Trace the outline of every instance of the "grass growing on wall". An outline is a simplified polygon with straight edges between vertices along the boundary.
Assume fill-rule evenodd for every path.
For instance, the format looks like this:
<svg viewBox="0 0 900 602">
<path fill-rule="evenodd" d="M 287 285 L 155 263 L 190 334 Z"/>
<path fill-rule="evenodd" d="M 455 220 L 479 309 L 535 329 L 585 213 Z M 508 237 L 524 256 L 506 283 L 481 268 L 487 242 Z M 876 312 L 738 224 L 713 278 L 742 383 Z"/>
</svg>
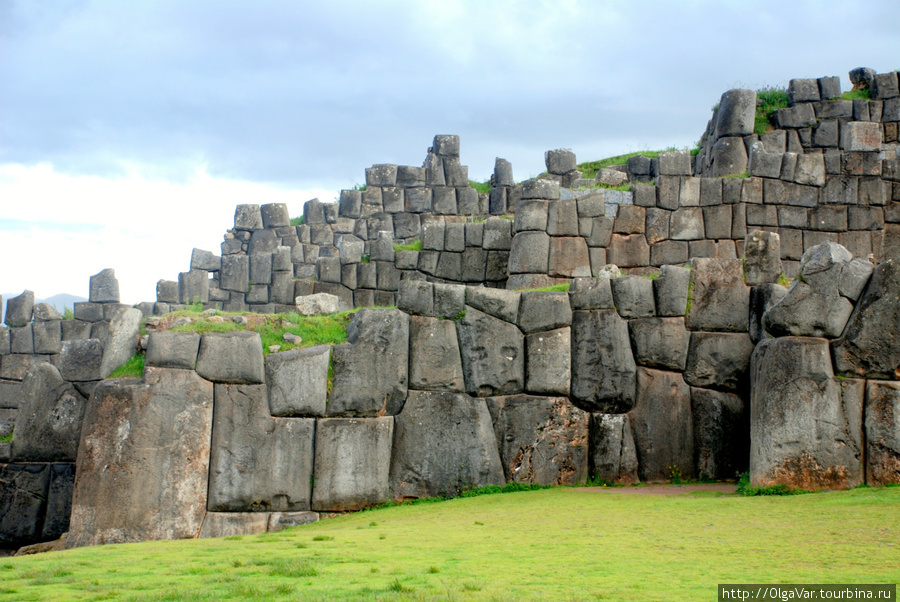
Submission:
<svg viewBox="0 0 900 602">
<path fill-rule="evenodd" d="M 479 193 L 490 193 L 491 189 L 491 184 L 490 179 L 486 179 L 488 180 L 482 182 L 478 182 L 473 180 L 469 180 L 469 184 L 471 188 L 475 189 Z"/>
<path fill-rule="evenodd" d="M 151 542 L 82 548 L 45 554 L 0 559 L 0 595 L 13 599 L 190 599 L 581 600 L 715 600 L 717 583 L 895 583 L 900 581 L 900 546 L 895 544 L 900 488 L 860 488 L 849 491 L 785 497 L 747 497 L 710 492 L 667 496 L 621 493 L 622 489 L 553 488 L 386 508 L 342 516 L 274 533 L 213 539 Z"/>
<path fill-rule="evenodd" d="M 407 250 L 410 251 L 422 251 L 422 243 L 420 238 L 414 238 L 410 243 L 404 244 L 394 244 L 393 247 L 395 251 Z"/>
<path fill-rule="evenodd" d="M 186 316 L 192 319 L 190 323 L 171 328 L 171 332 L 190 332 L 201 333 L 214 332 L 223 333 L 239 331 L 254 331 L 260 334 L 264 354 L 268 354 L 269 346 L 280 345 L 282 351 L 297 348 L 304 348 L 322 344 L 338 344 L 346 342 L 347 338 L 346 330 L 356 310 L 320 316 L 302 316 L 296 313 L 264 314 L 217 312 L 199 317 L 193 312 L 175 312 L 166 315 L 168 320 Z M 289 343 L 282 338 L 286 332 L 302 337 L 302 342 L 298 344 Z M 233 321 L 233 316 L 243 316 L 248 323 L 242 324 Z"/>
<path fill-rule="evenodd" d="M 296 226 L 304 224 L 304 216 L 298 216 L 300 217 L 291 218 L 290 221 L 290 225 L 292 226 Z"/>
<path fill-rule="evenodd" d="M 113 371 L 108 378 L 138 378 L 142 377 L 145 363 L 145 355 L 142 353 L 137 353 L 128 360 Z"/>
<path fill-rule="evenodd" d="M 674 146 L 665 149 L 652 151 L 642 151 L 629 153 L 615 156 L 595 161 L 581 163 L 576 166 L 582 173 L 584 179 L 591 179 L 595 178 L 600 169 L 614 165 L 618 165 L 625 164 L 630 157 L 642 155 L 648 158 L 656 158 L 660 153 L 677 150 Z"/>
<path fill-rule="evenodd" d="M 871 96 L 869 88 L 855 88 L 847 92 L 844 92 L 841 97 L 844 100 L 871 100 Z"/>
<path fill-rule="evenodd" d="M 757 90 L 757 106 L 755 119 L 754 132 L 759 135 L 764 134 L 774 128 L 775 125 L 773 121 L 775 109 L 784 108 L 789 107 L 787 90 L 783 88 L 773 87 L 767 87 Z"/>
<path fill-rule="evenodd" d="M 12 441 L 13 436 L 13 432 L 8 433 L 10 434 L 4 436 L 0 436 L 0 443 L 11 443 Z"/>
</svg>

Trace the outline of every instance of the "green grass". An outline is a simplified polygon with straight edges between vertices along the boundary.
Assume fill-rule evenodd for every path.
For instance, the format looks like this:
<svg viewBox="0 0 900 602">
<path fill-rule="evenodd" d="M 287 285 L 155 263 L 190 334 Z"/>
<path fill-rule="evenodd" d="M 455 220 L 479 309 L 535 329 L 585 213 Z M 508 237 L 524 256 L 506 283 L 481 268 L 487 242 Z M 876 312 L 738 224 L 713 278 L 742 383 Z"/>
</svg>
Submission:
<svg viewBox="0 0 900 602">
<path fill-rule="evenodd" d="M 113 371 L 108 378 L 140 378 L 143 374 L 145 359 L 145 355 L 142 353 L 137 353 L 128 360 Z"/>
<path fill-rule="evenodd" d="M 753 486 L 750 484 L 749 473 L 745 471 L 738 482 L 737 491 L 739 495 L 751 497 L 758 496 L 786 496 L 812 493 L 810 491 L 802 489 L 793 489 L 783 484 L 779 484 L 767 486 Z"/>
<path fill-rule="evenodd" d="M 394 244 L 394 250 L 397 251 L 403 250 L 416 251 L 422 251 L 422 243 L 420 238 L 416 238 L 411 242 L 407 244 Z"/>
<path fill-rule="evenodd" d="M 10 434 L 0 437 L 0 443 L 11 443 L 12 441 L 13 436 L 13 432 L 8 433 Z"/>
<path fill-rule="evenodd" d="M 854 100 L 858 99 L 865 100 L 871 100 L 871 94 L 869 88 L 855 88 L 850 91 L 843 93 L 841 97 L 844 100 Z"/>
<path fill-rule="evenodd" d="M 290 224 L 291 226 L 295 226 L 302 225 L 304 222 L 304 216 L 298 216 L 300 217 L 291 218 L 290 220 Z"/>
<path fill-rule="evenodd" d="M 215 332 L 254 331 L 260 334 L 264 354 L 269 354 L 268 348 L 273 345 L 280 345 L 283 352 L 293 348 L 304 348 L 322 344 L 339 344 L 347 341 L 346 329 L 357 309 L 328 315 L 316 316 L 302 316 L 296 313 L 259 315 L 218 312 L 214 315 L 226 318 L 223 322 L 212 322 L 209 315 L 198 319 L 192 312 L 176 312 L 168 315 L 177 316 L 186 315 L 195 319 L 190 323 L 172 328 L 171 332 L 193 332 L 200 333 Z M 291 333 L 302 337 L 301 344 L 290 344 L 282 338 L 285 333 Z M 233 322 L 230 317 L 242 315 L 248 318 L 251 323 L 244 325 Z"/>
<path fill-rule="evenodd" d="M 595 178 L 600 169 L 614 165 L 618 165 L 625 164 L 630 157 L 642 155 L 648 158 L 656 158 L 660 153 L 677 150 L 674 146 L 665 149 L 653 151 L 642 151 L 629 153 L 606 158 L 600 160 L 582 163 L 576 166 L 582 173 L 584 179 L 591 179 Z"/>
<path fill-rule="evenodd" d="M 531 292 L 535 291 L 550 292 L 567 292 L 570 290 L 571 282 L 565 283 L 536 288 L 527 289 L 523 289 L 519 292 Z"/>
<path fill-rule="evenodd" d="M 576 487 L 456 499 L 438 504 L 406 505 L 341 516 L 277 533 L 235 538 L 116 545 L 2 559 L 0 566 L 0 598 L 20 600 L 66 599 L 181 600 L 263 599 L 460 600 L 700 600 L 715 599 L 717 583 L 895 583 L 900 581 L 900 548 L 897 544 L 900 488 L 871 488 L 789 497 L 747 497 L 706 493 L 670 496 L 622 494 L 623 487 L 599 492 Z"/>
<path fill-rule="evenodd" d="M 469 184 L 471 188 L 475 189 L 479 193 L 490 193 L 491 189 L 491 184 L 490 179 L 483 182 L 478 182 L 473 180 L 469 180 Z"/>
<path fill-rule="evenodd" d="M 62 318 L 64 320 L 73 320 L 74 318 L 74 313 L 72 308 L 66 307 L 65 307 L 63 311 Z"/>
<path fill-rule="evenodd" d="M 765 87 L 757 91 L 757 100 L 763 102 L 758 102 L 756 110 L 754 132 L 759 135 L 764 134 L 774 127 L 773 116 L 776 109 L 789 107 L 787 90 L 783 88 L 771 87 Z"/>
</svg>

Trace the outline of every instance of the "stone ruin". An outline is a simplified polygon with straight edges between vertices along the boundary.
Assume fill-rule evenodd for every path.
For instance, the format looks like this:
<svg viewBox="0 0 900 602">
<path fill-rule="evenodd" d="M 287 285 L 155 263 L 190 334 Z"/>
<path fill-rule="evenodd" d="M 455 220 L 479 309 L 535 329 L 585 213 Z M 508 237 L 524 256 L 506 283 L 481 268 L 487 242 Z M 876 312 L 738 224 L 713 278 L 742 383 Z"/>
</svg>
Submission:
<svg viewBox="0 0 900 602">
<path fill-rule="evenodd" d="M 616 484 L 698 477 L 730 480 L 748 469 L 753 483 L 829 490 L 900 482 L 900 196 L 900 161 L 897 151 L 900 98 L 897 75 L 853 71 L 854 84 L 869 86 L 873 100 L 841 101 L 838 78 L 790 81 L 790 107 L 776 111 L 777 129 L 754 135 L 755 92 L 735 89 L 724 94 L 695 155 L 678 150 L 599 171 L 595 180 L 582 178 L 571 150 L 546 153 L 547 175 L 515 184 L 510 163 L 498 158 L 488 194 L 471 189 L 456 136 L 437 136 L 422 167 L 376 165 L 366 170 L 366 189 L 341 191 L 339 203 L 306 202 L 302 225 L 292 226 L 285 205 L 239 205 L 219 254 L 195 249 L 187 272 L 157 285 L 157 301 L 122 307 L 111 269 L 92 277 L 90 302 L 75 305 L 75 320 L 64 320 L 27 293 L 10 301 L 0 340 L 0 422 L 15 423 L 12 443 L 0 444 L 0 545 L 11 548 L 68 534 L 65 546 L 263 532 L 393 500 L 456 494 L 465 488 L 506 483 L 577 484 L 592 478 Z M 357 307 L 346 344 L 263 354 L 259 335 L 153 332 L 141 343 L 140 318 L 200 302 L 207 310 L 289 312 L 306 297 L 333 294 L 342 310 Z M 105 379 L 140 347 L 146 351 L 146 367 L 141 380 Z M 569 292 L 526 290 L 568 282 Z M 627 191 L 593 187 L 598 183 L 631 185 Z"/>
</svg>

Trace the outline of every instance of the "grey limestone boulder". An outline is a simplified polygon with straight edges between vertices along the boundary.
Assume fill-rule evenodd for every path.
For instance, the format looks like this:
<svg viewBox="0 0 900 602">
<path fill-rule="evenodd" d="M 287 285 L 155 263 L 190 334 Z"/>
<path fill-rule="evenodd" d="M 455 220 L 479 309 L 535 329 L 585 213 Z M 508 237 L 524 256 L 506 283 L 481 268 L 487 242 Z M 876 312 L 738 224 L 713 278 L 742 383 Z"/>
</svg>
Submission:
<svg viewBox="0 0 900 602">
<path fill-rule="evenodd" d="M 525 376 L 524 338 L 521 332 L 515 325 L 489 315 L 469 306 L 464 317 L 456 322 L 457 331 L 467 392 L 478 396 L 514 394 L 523 391 Z"/>
<path fill-rule="evenodd" d="M 9 329 L 10 345 L 11 354 L 25 354 L 30 355 L 35 353 L 34 344 L 34 339 L 33 322 L 21 327 Z"/>
<path fill-rule="evenodd" d="M 692 332 L 684 375 L 685 381 L 692 386 L 743 392 L 746 388 L 750 359 L 754 346 L 748 333 L 724 333 Z"/>
<path fill-rule="evenodd" d="M 780 484 L 810 490 L 851 488 L 863 482 L 862 417 L 862 394 L 848 382 L 845 395 L 841 385 L 833 376 L 828 340 L 803 337 L 786 337 L 766 340 L 758 344 L 753 355 L 751 371 L 750 480 L 755 485 Z"/>
<path fill-rule="evenodd" d="M 764 284 L 777 282 L 784 270 L 781 258 L 781 247 L 779 235 L 774 232 L 759 230 L 755 230 L 748 234 L 744 242 L 743 260 L 744 264 L 744 276 L 746 284 L 750 286 L 756 286 Z"/>
<path fill-rule="evenodd" d="M 776 284 L 765 284 L 760 286 L 755 286 L 751 288 L 750 302 L 750 321 L 749 334 L 753 343 L 757 343 L 768 336 L 763 327 L 763 317 L 767 311 L 780 301 L 787 294 L 788 290 L 786 287 Z"/>
<path fill-rule="evenodd" d="M 267 529 L 269 514 L 265 512 L 207 512 L 200 529 L 199 538 L 219 538 L 258 534 L 264 533 Z"/>
<path fill-rule="evenodd" d="M 58 354 L 61 350 L 61 345 L 62 329 L 60 320 L 40 322 L 36 321 L 32 323 L 34 353 L 39 354 Z"/>
<path fill-rule="evenodd" d="M 748 170 L 749 160 L 748 153 L 741 136 L 729 136 L 720 138 L 717 140 L 712 150 L 712 157 L 713 163 L 712 176 L 717 177 L 739 174 Z"/>
<path fill-rule="evenodd" d="M 629 318 L 649 317 L 655 315 L 655 305 L 653 291 L 653 280 L 635 275 L 628 275 L 615 278 L 610 281 L 617 310 L 622 317 Z"/>
<path fill-rule="evenodd" d="M 178 280 L 179 297 L 178 301 L 182 304 L 199 303 L 207 303 L 209 300 L 209 276 L 207 271 L 198 269 L 192 269 L 191 271 L 179 273 Z"/>
<path fill-rule="evenodd" d="M 294 302 L 297 312 L 301 315 L 325 315 L 335 313 L 340 311 L 340 300 L 337 296 L 326 293 L 315 293 L 313 294 L 295 297 Z"/>
<path fill-rule="evenodd" d="M 465 489 L 504 483 L 504 476 L 490 414 L 484 400 L 457 393 L 411 391 L 403 410 L 395 419 L 394 442 L 390 471 L 391 493 L 395 500 L 415 498 L 459 495 Z"/>
<path fill-rule="evenodd" d="M 483 248 L 489 250 L 509 250 L 512 243 L 512 227 L 514 222 L 497 217 L 491 217 L 484 222 L 483 231 Z"/>
<path fill-rule="evenodd" d="M 463 391 L 465 386 L 455 324 L 451 321 L 428 317 L 410 316 L 410 363 L 409 386 L 416 389 L 431 390 Z"/>
<path fill-rule="evenodd" d="M 430 282 L 415 280 L 402 280 L 399 285 L 397 305 L 399 309 L 412 315 L 417 315 L 430 316 L 434 314 L 434 285 Z"/>
<path fill-rule="evenodd" d="M 434 315 L 438 317 L 447 318 L 457 318 L 465 309 L 466 287 L 462 285 L 443 283 L 434 283 Z"/>
<path fill-rule="evenodd" d="M 749 330 L 749 288 L 744 282 L 742 261 L 736 260 L 696 258 L 691 261 L 692 269 L 690 296 L 690 308 L 686 316 L 686 324 L 689 330 L 744 332 Z"/>
<path fill-rule="evenodd" d="M 627 322 L 613 310 L 574 311 L 572 327 L 572 382 L 571 393 L 574 403 L 585 410 L 607 413 L 623 413 L 629 411 L 634 403 L 636 365 L 632 353 Z"/>
<path fill-rule="evenodd" d="M 249 256 L 245 255 L 228 255 L 222 257 L 222 265 L 220 273 L 219 288 L 223 290 L 234 291 L 240 293 L 246 293 L 249 289 L 249 271 L 250 265 Z"/>
<path fill-rule="evenodd" d="M 560 187 L 558 182 L 548 179 L 531 179 L 522 183 L 522 200 L 542 199 L 543 200 L 555 200 L 560 198 Z"/>
<path fill-rule="evenodd" d="M 535 200 L 531 201 L 523 201 L 517 208 L 514 225 L 516 232 L 529 231 L 546 231 L 548 220 L 548 203 L 540 200 Z"/>
<path fill-rule="evenodd" d="M 156 289 L 157 301 L 165 303 L 178 303 L 178 283 L 174 281 L 160 280 L 157 282 Z M 84 319 L 78 316 L 76 311 L 76 319 Z M 77 303 L 76 303 L 76 310 L 78 305 Z"/>
<path fill-rule="evenodd" d="M 34 293 L 29 290 L 25 290 L 22 294 L 8 299 L 5 317 L 5 324 L 10 327 L 22 327 L 28 324 L 32 321 L 34 306 Z"/>
<path fill-rule="evenodd" d="M 892 259 L 882 263 L 875 268 L 868 286 L 859 301 L 842 337 L 833 343 L 833 351 L 836 370 L 840 373 L 860 377 L 899 380 L 898 371 L 900 364 L 900 300 L 897 295 L 900 290 L 900 267 L 897 260 Z"/>
<path fill-rule="evenodd" d="M 200 335 L 196 333 L 180 333 L 164 331 L 150 332 L 145 361 L 147 366 L 193 370 L 196 365 L 200 342 Z"/>
<path fill-rule="evenodd" d="M 522 293 L 519 304 L 518 323 L 521 330 L 526 334 L 563 327 L 571 324 L 572 313 L 568 294 L 563 292 L 533 291 Z"/>
<path fill-rule="evenodd" d="M 686 176 L 692 176 L 691 161 L 691 154 L 687 151 L 668 151 L 659 154 L 658 158 L 659 170 L 659 175 Z"/>
<path fill-rule="evenodd" d="M 34 321 L 37 322 L 58 321 L 62 318 L 58 310 L 52 305 L 45 303 L 38 303 L 34 305 L 33 311 Z M 0 302 L 2 302 L 2 297 L 0 297 Z"/>
<path fill-rule="evenodd" d="M 94 381 L 101 379 L 101 367 L 103 356 L 103 343 L 97 339 L 89 339 L 85 340 L 70 340 L 61 342 L 61 350 L 58 360 L 59 371 L 63 379 L 72 382 Z"/>
<path fill-rule="evenodd" d="M 629 323 L 636 364 L 648 367 L 681 371 L 685 370 L 691 334 L 684 327 L 684 319 L 680 317 L 658 318 L 647 317 L 631 320 Z"/>
<path fill-rule="evenodd" d="M 190 269 L 193 270 L 219 271 L 221 268 L 221 257 L 209 251 L 202 250 L 198 248 L 193 248 L 191 256 Z"/>
<path fill-rule="evenodd" d="M 68 532 L 75 475 L 75 464 L 63 463 L 49 464 L 50 471 L 46 507 L 41 536 L 41 540 L 48 541 L 56 539 Z"/>
<path fill-rule="evenodd" d="M 566 237 L 554 236 L 550 238 L 547 273 L 551 276 L 555 277 L 570 278 L 587 277 L 591 276 L 591 265 L 588 247 L 584 238 L 573 236 Z"/>
<path fill-rule="evenodd" d="M 638 462 L 629 414 L 608 414 L 597 413 L 591 414 L 590 427 L 589 468 L 592 479 L 615 484 L 630 484 L 638 482 Z"/>
<path fill-rule="evenodd" d="M 637 389 L 634 409 L 629 413 L 639 465 L 638 474 L 642 481 L 669 480 L 675 477 L 690 478 L 694 475 L 694 445 L 690 390 L 679 373 L 639 368 L 637 372 Z"/>
<path fill-rule="evenodd" d="M 336 417 L 370 417 L 382 415 L 394 415 L 400 411 L 407 396 L 409 345 L 409 316 L 398 310 L 383 310 L 363 309 L 356 314 L 347 330 L 349 343 L 334 346 L 332 354 L 333 368 L 333 385 L 331 399 L 328 405 L 328 415 Z"/>
<path fill-rule="evenodd" d="M 268 517 L 267 532 L 277 532 L 285 529 L 319 521 L 319 514 L 315 512 L 304 511 L 298 512 L 276 512 L 268 513 Z"/>
<path fill-rule="evenodd" d="M 62 378 L 57 368 L 50 364 L 44 363 L 36 366 L 27 373 L 22 385 L 22 396 L 12 443 L 12 460 L 20 462 L 75 462 L 86 401 L 73 386 Z"/>
<path fill-rule="evenodd" d="M 0 546 L 21 545 L 39 540 L 41 535 L 40 524 L 46 505 L 50 474 L 50 466 L 46 464 L 4 464 L 0 465 L 0 519 Z"/>
<path fill-rule="evenodd" d="M 466 304 L 490 315 L 515 325 L 518 319 L 521 293 L 514 291 L 485 287 L 470 287 L 466 287 Z"/>
<path fill-rule="evenodd" d="M 572 281 L 569 292 L 570 303 L 572 310 L 614 309 L 614 303 L 611 290 L 610 278 L 577 278 Z"/>
<path fill-rule="evenodd" d="M 250 231 L 262 228 L 263 223 L 259 204 L 240 204 L 236 206 L 234 217 L 234 228 L 237 230 L 243 230 Z"/>
<path fill-rule="evenodd" d="M 866 462 L 866 483 L 872 486 L 878 486 L 900 483 L 900 428 L 896 419 L 900 414 L 900 383 L 894 382 L 868 380 L 866 385 L 865 418 Z"/>
<path fill-rule="evenodd" d="M 553 330 L 537 332 L 526 336 L 525 342 L 526 354 L 526 390 L 531 393 L 557 395 L 568 395 L 570 391 L 571 375 L 571 327 L 564 327 Z"/>
<path fill-rule="evenodd" d="M 576 157 L 574 152 L 570 149 L 566 148 L 551 150 L 546 151 L 544 157 L 548 173 L 552 174 L 563 175 L 575 170 L 576 168 Z"/>
<path fill-rule="evenodd" d="M 660 276 L 652 282 L 657 315 L 674 317 L 685 315 L 689 290 L 691 271 L 687 268 L 671 265 L 663 265 L 660 270 Z"/>
<path fill-rule="evenodd" d="M 234 384 L 260 384 L 265 382 L 261 336 L 255 332 L 232 332 L 202 334 L 196 367 L 197 372 L 201 377 L 214 382 Z"/>
<path fill-rule="evenodd" d="M 320 345 L 309 348 L 289 350 L 268 355 L 265 362 L 266 379 L 269 409 L 272 415 L 277 417 L 290 416 L 324 416 L 326 412 L 327 394 L 327 384 L 330 361 L 331 347 L 327 345 Z"/>
<path fill-rule="evenodd" d="M 206 512 L 213 405 L 213 385 L 192 371 L 147 368 L 142 382 L 127 380 L 104 381 L 97 386 L 86 409 L 78 458 L 71 519 L 66 547 L 165 539 L 193 538 L 198 535 Z"/>
<path fill-rule="evenodd" d="M 547 273 L 549 268 L 549 261 L 551 237 L 542 231 L 519 232 L 512 240 L 510 249 L 509 270 L 510 274 L 525 273 Z"/>
<path fill-rule="evenodd" d="M 748 89 L 732 89 L 722 95 L 716 115 L 716 132 L 718 136 L 745 136 L 753 133 L 756 110 L 756 92 Z"/>
<path fill-rule="evenodd" d="M 545 485 L 573 485 L 586 482 L 588 471 L 588 440 L 590 415 L 574 406 L 564 397 L 543 397 L 520 395 L 516 396 L 488 398 L 487 402 L 493 419 L 493 424 L 506 482 L 533 483 Z"/>
<path fill-rule="evenodd" d="M 313 452 L 315 421 L 311 419 L 275 418 L 270 416 L 265 385 L 234 385 L 216 384 L 209 471 L 209 489 L 208 510 L 214 512 L 236 512 L 297 511 L 310 509 L 310 478 L 313 468 Z"/>
<path fill-rule="evenodd" d="M 290 218 L 287 205 L 283 203 L 268 203 L 260 206 L 260 211 L 264 228 L 268 228 L 285 227 L 290 226 Z"/>
<path fill-rule="evenodd" d="M 140 325 L 143 317 L 139 309 L 130 308 L 118 313 L 110 322 L 108 334 L 104 342 L 103 356 L 101 362 L 101 377 L 106 378 L 117 368 L 128 360 L 137 352 L 140 338 Z"/>
<path fill-rule="evenodd" d="M 693 420 L 694 443 L 697 462 L 697 471 L 700 476 L 717 480 L 734 479 L 747 468 L 746 450 L 749 446 L 749 417 L 742 399 L 735 394 L 691 387 L 691 412 Z"/>
<path fill-rule="evenodd" d="M 110 302 L 115 303 L 119 303 L 119 285 L 113 269 L 107 268 L 95 275 L 90 277 L 90 302 L 97 303 L 106 303 Z"/>
<path fill-rule="evenodd" d="M 391 452 L 394 427 L 394 417 L 385 416 L 369 418 L 335 418 L 318 420 L 316 427 L 315 458 L 315 477 L 312 498 L 312 509 L 331 512 L 352 511 L 390 501 L 390 482 Z"/>
</svg>

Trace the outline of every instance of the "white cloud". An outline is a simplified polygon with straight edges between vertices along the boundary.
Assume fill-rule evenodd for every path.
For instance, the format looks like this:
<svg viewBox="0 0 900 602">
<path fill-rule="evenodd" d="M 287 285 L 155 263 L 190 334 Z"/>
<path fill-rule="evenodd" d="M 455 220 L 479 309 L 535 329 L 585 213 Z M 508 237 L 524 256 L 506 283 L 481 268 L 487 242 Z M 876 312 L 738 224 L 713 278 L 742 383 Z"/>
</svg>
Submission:
<svg viewBox="0 0 900 602">
<path fill-rule="evenodd" d="M 193 176 L 183 184 L 148 178 L 139 166 L 125 165 L 126 176 L 113 179 L 61 174 L 45 164 L 32 167 L 14 164 L 0 165 L 0 244 L 3 269 L 0 273 L 0 291 L 13 292 L 30 289 L 42 297 L 64 292 L 87 296 L 89 276 L 109 266 L 116 270 L 123 302 L 155 301 L 155 282 L 160 279 L 176 280 L 179 272 L 189 270 L 191 248 L 197 247 L 217 252 L 224 233 L 231 226 L 235 205 L 243 203 L 286 203 L 292 216 L 301 215 L 304 202 L 315 196 L 324 201 L 334 201 L 334 192 L 322 190 L 291 190 L 264 184 L 211 177 L 203 166 L 197 167 Z"/>
</svg>

